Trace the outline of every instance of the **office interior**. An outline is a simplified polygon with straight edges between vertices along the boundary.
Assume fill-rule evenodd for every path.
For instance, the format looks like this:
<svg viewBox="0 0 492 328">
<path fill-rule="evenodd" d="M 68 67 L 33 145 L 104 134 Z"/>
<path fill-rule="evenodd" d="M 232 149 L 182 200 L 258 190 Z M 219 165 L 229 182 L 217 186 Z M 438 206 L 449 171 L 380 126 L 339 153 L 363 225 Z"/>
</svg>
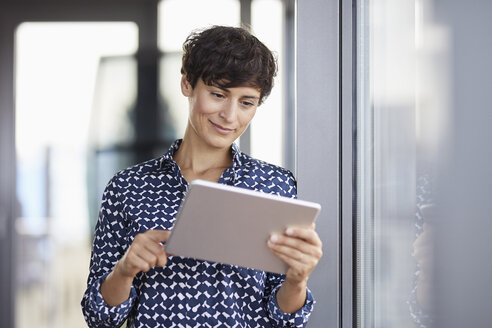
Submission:
<svg viewBox="0 0 492 328">
<path fill-rule="evenodd" d="M 490 163 L 492 159 L 490 119 L 491 61 L 492 2 L 485 0 L 223 0 L 4 0 L 0 1 L 0 322 L 0 327 L 86 327 L 80 306 L 89 270 L 92 235 L 104 186 L 119 169 L 162 155 L 171 143 L 183 134 L 187 118 L 187 102 L 179 91 L 181 44 L 192 30 L 213 25 L 245 26 L 277 54 L 279 69 L 272 94 L 259 109 L 249 129 L 237 141 L 241 150 L 257 158 L 292 170 L 297 178 L 299 198 L 321 203 L 322 209 L 316 225 L 324 246 L 324 256 L 308 282 L 317 302 L 308 327 L 378 328 L 449 327 L 491 327 L 491 238 Z"/>
</svg>

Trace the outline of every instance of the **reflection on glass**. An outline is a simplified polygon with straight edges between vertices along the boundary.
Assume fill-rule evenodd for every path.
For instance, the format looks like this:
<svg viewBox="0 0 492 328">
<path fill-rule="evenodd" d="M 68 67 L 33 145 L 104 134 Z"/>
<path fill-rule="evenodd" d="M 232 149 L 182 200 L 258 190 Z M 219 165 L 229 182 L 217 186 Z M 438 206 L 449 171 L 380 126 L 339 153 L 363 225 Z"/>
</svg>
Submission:
<svg viewBox="0 0 492 328">
<path fill-rule="evenodd" d="M 104 56 L 132 55 L 137 49 L 137 27 L 132 23 L 25 23 L 20 25 L 16 33 L 16 133 L 18 217 L 16 223 L 17 238 L 16 243 L 16 327 L 85 327 L 80 308 L 80 299 L 85 289 L 90 249 L 90 239 L 87 174 L 87 153 L 91 136 L 90 125 L 96 80 L 100 59 Z M 115 126 L 106 126 L 111 132 Z"/>
<path fill-rule="evenodd" d="M 446 80 L 447 42 L 446 32 L 432 24 L 431 0 L 407 0 L 395 2 L 380 0 L 365 0 L 358 5 L 357 42 L 357 185 L 357 295 L 358 327 L 430 327 L 432 323 L 432 309 L 429 304 L 430 275 L 432 271 L 432 253 L 431 245 L 435 192 L 433 188 L 440 144 L 445 134 L 446 118 L 446 94 L 448 87 Z"/>
</svg>

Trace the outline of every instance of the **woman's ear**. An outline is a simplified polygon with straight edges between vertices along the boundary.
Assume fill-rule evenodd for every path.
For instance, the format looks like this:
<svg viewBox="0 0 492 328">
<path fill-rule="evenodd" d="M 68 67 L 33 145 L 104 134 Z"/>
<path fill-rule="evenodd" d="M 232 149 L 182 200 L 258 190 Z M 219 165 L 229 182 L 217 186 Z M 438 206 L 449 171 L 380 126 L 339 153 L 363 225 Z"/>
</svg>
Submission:
<svg viewBox="0 0 492 328">
<path fill-rule="evenodd" d="M 181 80 L 181 90 L 183 95 L 187 97 L 190 97 L 192 94 L 193 89 L 191 85 L 184 74 L 183 73 Z"/>
</svg>

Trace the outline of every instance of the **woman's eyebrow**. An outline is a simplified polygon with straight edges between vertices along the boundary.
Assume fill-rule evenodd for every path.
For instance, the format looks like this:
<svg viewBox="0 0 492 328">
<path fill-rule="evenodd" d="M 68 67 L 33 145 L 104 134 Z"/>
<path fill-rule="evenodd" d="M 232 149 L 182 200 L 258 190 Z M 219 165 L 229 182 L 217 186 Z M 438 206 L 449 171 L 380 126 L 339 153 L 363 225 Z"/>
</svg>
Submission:
<svg viewBox="0 0 492 328">
<path fill-rule="evenodd" d="M 257 96 L 252 96 L 246 95 L 242 97 L 244 97 L 244 98 L 259 99 L 259 97 Z"/>
<path fill-rule="evenodd" d="M 224 91 L 225 92 L 230 93 L 230 90 L 227 88 L 217 84 L 212 84 L 212 86 Z M 244 95 L 243 98 L 259 99 L 258 100 L 261 98 L 258 96 L 248 95 Z"/>
<path fill-rule="evenodd" d="M 225 92 L 230 93 L 230 90 L 220 85 L 216 84 L 212 84 L 212 86 L 222 90 Z"/>
</svg>

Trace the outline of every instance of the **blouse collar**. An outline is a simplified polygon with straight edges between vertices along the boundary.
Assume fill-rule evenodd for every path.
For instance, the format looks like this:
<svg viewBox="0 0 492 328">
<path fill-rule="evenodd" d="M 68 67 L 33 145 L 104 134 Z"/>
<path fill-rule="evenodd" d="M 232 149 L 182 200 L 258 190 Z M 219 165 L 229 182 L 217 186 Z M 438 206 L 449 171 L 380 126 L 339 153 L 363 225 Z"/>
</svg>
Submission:
<svg viewBox="0 0 492 328">
<path fill-rule="evenodd" d="M 165 154 L 161 157 L 160 166 L 163 169 L 167 169 L 171 168 L 175 165 L 177 165 L 173 158 L 174 155 L 177 151 L 182 143 L 182 139 L 176 139 Z M 232 168 L 235 179 L 238 171 L 242 165 L 242 153 L 236 143 L 233 143 L 231 147 L 232 157 Z"/>
</svg>

